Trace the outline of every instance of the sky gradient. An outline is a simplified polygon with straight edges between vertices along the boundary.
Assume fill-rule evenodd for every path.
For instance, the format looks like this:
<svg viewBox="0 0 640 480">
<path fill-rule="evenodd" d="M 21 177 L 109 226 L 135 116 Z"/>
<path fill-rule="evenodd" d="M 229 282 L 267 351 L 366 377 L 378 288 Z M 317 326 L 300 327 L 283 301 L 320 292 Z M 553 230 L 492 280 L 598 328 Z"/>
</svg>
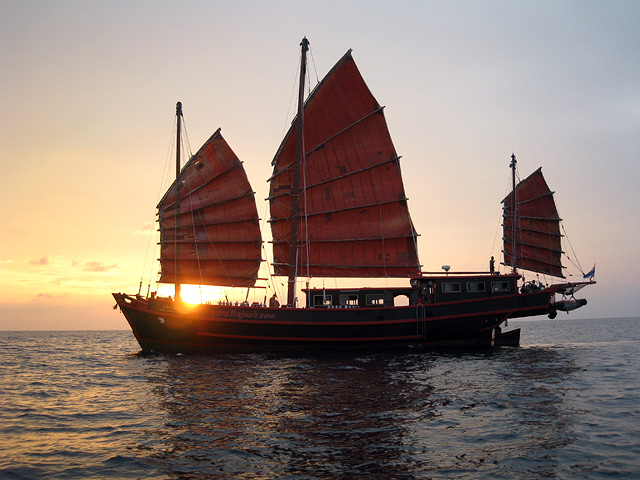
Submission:
<svg viewBox="0 0 640 480">
<path fill-rule="evenodd" d="M 510 155 L 516 153 L 522 179 L 541 166 L 552 189 L 572 247 L 585 272 L 596 263 L 598 285 L 585 291 L 590 304 L 570 316 L 589 318 L 639 315 L 636 287 L 640 269 L 640 190 L 638 183 L 640 164 L 640 2 L 543 1 L 422 1 L 234 2 L 189 1 L 180 3 L 156 1 L 0 1 L 0 78 L 2 169 L 0 180 L 0 330 L 128 328 L 122 315 L 112 310 L 111 291 L 136 292 L 144 268 L 154 263 L 151 230 L 157 202 L 164 192 L 163 173 L 170 162 L 175 103 L 182 100 L 191 149 L 194 153 L 218 127 L 244 165 L 257 197 L 259 214 L 266 222 L 269 165 L 295 111 L 295 87 L 301 37 L 311 41 L 310 76 L 315 85 L 349 48 L 370 89 L 382 105 L 401 163 L 424 271 L 435 271 L 447 263 L 454 270 L 486 270 L 490 256 L 500 257 L 500 201 L 508 191 Z M 271 239 L 265 225 L 263 239 Z"/>
</svg>

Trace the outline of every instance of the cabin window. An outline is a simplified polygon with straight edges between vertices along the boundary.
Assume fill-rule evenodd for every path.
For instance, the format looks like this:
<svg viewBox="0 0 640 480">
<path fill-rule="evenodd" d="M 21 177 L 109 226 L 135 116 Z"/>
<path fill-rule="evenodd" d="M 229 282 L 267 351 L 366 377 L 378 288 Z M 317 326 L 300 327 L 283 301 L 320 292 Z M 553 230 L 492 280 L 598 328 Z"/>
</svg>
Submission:
<svg viewBox="0 0 640 480">
<path fill-rule="evenodd" d="M 500 281 L 498 282 L 492 282 L 492 292 L 509 292 L 510 290 L 510 285 L 508 281 Z"/>
<path fill-rule="evenodd" d="M 384 295 L 382 294 L 367 294 L 366 297 L 366 305 L 383 306 L 384 304 Z"/>
<path fill-rule="evenodd" d="M 315 295 L 314 294 L 313 301 L 313 305 L 316 306 L 330 306 L 332 303 L 331 296 Z"/>
<path fill-rule="evenodd" d="M 460 293 L 461 291 L 461 286 L 459 282 L 443 282 L 442 285 L 442 291 L 445 293 Z"/>
<path fill-rule="evenodd" d="M 468 282 L 467 285 L 467 292 L 471 292 L 476 293 L 485 292 L 485 283 L 483 282 Z"/>
<path fill-rule="evenodd" d="M 357 294 L 344 294 L 340 295 L 340 305 L 343 306 L 357 306 L 358 304 L 358 298 Z"/>
<path fill-rule="evenodd" d="M 394 296 L 393 301 L 393 305 L 396 306 L 408 306 L 410 303 L 409 297 L 407 295 L 403 294 L 399 294 Z"/>
</svg>

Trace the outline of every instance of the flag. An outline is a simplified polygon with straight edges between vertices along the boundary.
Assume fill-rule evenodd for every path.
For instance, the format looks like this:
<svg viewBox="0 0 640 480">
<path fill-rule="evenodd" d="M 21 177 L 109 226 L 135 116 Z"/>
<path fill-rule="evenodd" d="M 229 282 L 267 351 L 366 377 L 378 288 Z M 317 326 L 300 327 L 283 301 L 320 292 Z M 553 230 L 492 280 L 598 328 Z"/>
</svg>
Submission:
<svg viewBox="0 0 640 480">
<path fill-rule="evenodd" d="M 583 276 L 584 279 L 587 279 L 592 280 L 595 274 L 595 264 L 592 269 Z"/>
</svg>

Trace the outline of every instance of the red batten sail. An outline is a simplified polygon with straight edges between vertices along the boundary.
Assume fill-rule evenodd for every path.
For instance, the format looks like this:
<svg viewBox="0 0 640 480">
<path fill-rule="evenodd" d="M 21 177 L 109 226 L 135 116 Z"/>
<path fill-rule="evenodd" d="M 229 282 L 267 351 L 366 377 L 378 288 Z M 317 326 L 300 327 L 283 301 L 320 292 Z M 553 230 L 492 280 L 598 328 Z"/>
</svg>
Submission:
<svg viewBox="0 0 640 480">
<path fill-rule="evenodd" d="M 404 277 L 419 273 L 419 263 L 416 248 L 416 233 L 410 218 L 401 175 L 399 160 L 390 136 L 382 109 L 368 89 L 349 51 L 334 67 L 307 99 L 304 106 L 304 157 L 301 169 L 297 251 L 298 274 L 325 277 Z M 270 203 L 275 275 L 287 275 L 289 260 L 289 239 L 291 234 L 292 198 L 296 135 L 295 119 L 273 161 L 274 170 L 270 182 Z"/>
<path fill-rule="evenodd" d="M 553 192 L 549 189 L 540 168 L 516 186 L 516 217 L 515 240 L 515 259 L 513 252 L 514 244 L 513 231 L 513 196 L 511 192 L 503 201 L 503 216 L 504 264 L 513 267 L 564 278 L 561 261 L 562 250 L 561 245 L 560 220 L 553 197 Z"/>
<path fill-rule="evenodd" d="M 255 199 L 242 164 L 221 135 L 219 128 L 194 156 L 183 167 L 178 177 L 158 205 L 160 229 L 161 261 L 161 282 L 229 286 L 251 286 L 255 284 L 261 260 L 261 237 Z M 179 200 L 176 205 L 176 188 Z"/>
</svg>

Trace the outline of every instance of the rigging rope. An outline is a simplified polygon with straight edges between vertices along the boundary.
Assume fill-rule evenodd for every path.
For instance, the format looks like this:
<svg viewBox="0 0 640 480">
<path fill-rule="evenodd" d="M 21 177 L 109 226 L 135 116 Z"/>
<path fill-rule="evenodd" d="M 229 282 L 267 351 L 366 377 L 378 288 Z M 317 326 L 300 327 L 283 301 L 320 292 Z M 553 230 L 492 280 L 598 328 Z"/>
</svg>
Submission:
<svg viewBox="0 0 640 480">
<path fill-rule="evenodd" d="M 565 229 L 564 224 L 561 224 L 564 235 L 564 238 L 566 238 L 566 242 L 568 243 L 575 261 L 575 263 L 565 252 L 565 256 L 570 263 L 579 269 L 580 273 L 584 276 L 585 273 L 581 266 L 579 261 L 576 255 L 574 250 L 567 233 Z"/>
<path fill-rule="evenodd" d="M 319 79 L 317 69 L 315 63 L 314 57 L 313 56 L 313 52 L 310 46 L 309 47 L 309 51 L 311 55 L 313 67 L 314 67 L 314 71 L 316 75 L 316 85 L 320 82 Z"/>
<path fill-rule="evenodd" d="M 199 251 L 196 232 L 196 220 L 193 206 L 192 189 L 191 191 L 190 177 L 188 173 L 184 175 L 187 182 L 187 193 L 191 218 L 192 231 L 194 239 L 194 247 L 200 280 L 198 287 L 201 303 L 203 302 L 202 291 L 203 277 Z M 193 157 L 187 133 L 186 122 L 183 125 L 183 131 L 187 141 L 186 142 L 185 157 L 188 150 L 188 156 L 189 160 Z M 177 236 L 178 224 L 176 220 L 175 231 Z M 177 258 L 178 254 L 177 249 L 175 253 Z M 202 220 L 203 225 L 204 227 L 204 222 Z"/>
<path fill-rule="evenodd" d="M 156 206 L 162 197 L 163 193 L 168 187 L 168 182 L 170 167 L 170 158 L 173 150 L 175 139 L 175 133 L 176 125 L 172 120 L 172 130 L 168 148 L 166 153 L 165 162 L 156 199 Z M 146 277 L 147 263 L 150 249 L 151 239 L 153 238 L 154 234 L 157 235 L 157 231 L 154 232 L 154 225 L 158 223 L 157 214 L 154 213 L 154 217 L 150 223 L 150 229 L 142 272 L 140 285 L 144 282 L 144 278 Z M 152 273 L 155 262 L 152 260 L 149 264 L 147 291 L 150 290 L 152 279 Z M 153 252 L 152 258 L 155 258 L 158 246 L 158 242 L 155 242 Z M 156 274 L 156 288 L 157 290 L 158 278 Z M 140 286 L 139 292 L 140 294 L 141 286 Z"/>
<path fill-rule="evenodd" d="M 513 212 L 511 212 L 511 219 L 513 223 L 511 231 L 513 238 L 511 239 L 512 249 L 511 256 L 513 272 L 517 271 L 518 265 L 518 258 L 516 245 L 517 241 L 518 234 L 522 235 L 519 224 L 518 219 L 518 201 L 517 194 L 518 193 L 514 193 L 514 201 L 512 206 Z M 515 174 L 515 182 L 512 186 L 512 191 L 517 192 L 517 186 L 520 182 L 519 170 L 516 163 Z"/>
<path fill-rule="evenodd" d="M 290 100 L 285 118 L 281 136 L 283 139 L 287 130 L 287 124 L 289 120 L 289 117 L 294 99 L 296 87 L 298 83 L 298 78 L 300 67 L 301 58 L 300 58 L 297 65 L 297 69 L 294 75 L 294 80 L 290 97 Z M 275 170 L 275 165 L 274 168 Z"/>
<path fill-rule="evenodd" d="M 269 262 L 269 257 L 268 252 L 265 246 L 265 242 L 263 240 L 261 247 L 264 252 L 264 262 L 266 262 L 267 274 L 267 285 L 270 285 L 274 292 L 278 295 L 277 288 L 277 283 L 273 279 L 274 275 L 270 267 L 273 266 L 271 262 Z M 269 206 L 269 202 L 265 202 L 265 212 L 261 219 L 262 223 L 260 227 L 261 232 L 266 226 L 267 220 L 266 220 Z"/>
<path fill-rule="evenodd" d="M 183 125 L 182 131 L 183 131 L 186 142 L 186 149 L 182 151 L 182 153 L 183 157 L 186 153 L 187 150 L 188 152 L 188 156 L 187 160 L 191 159 L 192 155 L 193 156 L 187 131 L 186 121 L 184 117 L 183 116 L 182 123 L 182 127 Z"/>
<path fill-rule="evenodd" d="M 502 208 L 502 212 L 500 216 L 491 252 L 493 253 L 495 250 L 498 233 L 503 226 L 502 222 L 504 221 L 505 215 L 505 205 L 503 204 Z M 503 231 L 503 235 L 500 240 L 500 252 L 498 265 L 498 269 L 500 269 L 500 265 L 505 265 L 506 267 L 505 261 L 503 241 L 504 241 L 504 229 Z M 503 192 L 503 198 L 505 198 L 510 194 L 512 187 L 511 180 L 511 173 L 507 174 L 507 178 Z"/>
<path fill-rule="evenodd" d="M 306 148 L 304 131 L 303 130 L 302 141 L 302 146 L 301 150 L 302 154 L 302 163 L 301 167 L 303 172 L 303 187 L 301 192 L 304 196 L 304 215 L 305 235 L 306 261 L 307 273 L 306 277 L 310 279 L 310 252 L 309 247 L 310 243 L 309 241 L 307 199 L 307 194 L 306 187 L 307 189 L 306 172 Z M 297 265 L 296 270 L 297 272 Z M 297 264 L 297 258 L 296 261 Z"/>
</svg>

